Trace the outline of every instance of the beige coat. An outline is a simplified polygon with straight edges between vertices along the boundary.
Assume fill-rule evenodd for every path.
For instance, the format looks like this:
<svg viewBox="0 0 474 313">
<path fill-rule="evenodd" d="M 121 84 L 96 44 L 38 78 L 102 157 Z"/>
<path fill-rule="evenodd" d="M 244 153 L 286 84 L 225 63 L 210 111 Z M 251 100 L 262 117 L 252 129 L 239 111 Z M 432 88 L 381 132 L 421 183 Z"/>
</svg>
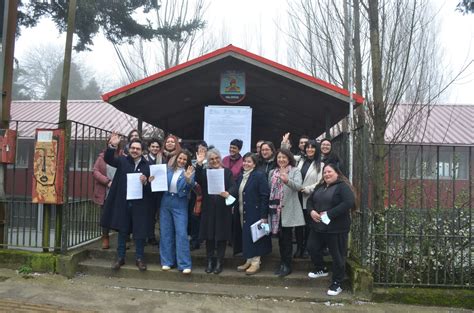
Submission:
<svg viewBox="0 0 474 313">
<path fill-rule="evenodd" d="M 288 175 L 289 180 L 283 187 L 283 198 L 281 218 L 281 222 L 283 227 L 292 227 L 305 225 L 305 222 L 302 209 L 300 202 L 298 198 L 298 192 L 302 187 L 302 178 L 300 170 L 296 167 L 293 167 L 290 171 Z M 270 170 L 268 179 L 270 187 L 271 189 L 271 178 L 273 174 L 274 170 Z"/>
<path fill-rule="evenodd" d="M 303 209 L 306 209 L 307 201 L 309 197 L 314 190 L 316 185 L 318 184 L 321 179 L 322 176 L 321 169 L 319 169 L 315 168 L 314 164 L 311 164 L 302 183 L 302 187 L 303 191 L 302 190 L 303 198 Z M 297 166 L 300 171 L 302 167 L 304 162 L 304 158 L 299 158 Z"/>
</svg>

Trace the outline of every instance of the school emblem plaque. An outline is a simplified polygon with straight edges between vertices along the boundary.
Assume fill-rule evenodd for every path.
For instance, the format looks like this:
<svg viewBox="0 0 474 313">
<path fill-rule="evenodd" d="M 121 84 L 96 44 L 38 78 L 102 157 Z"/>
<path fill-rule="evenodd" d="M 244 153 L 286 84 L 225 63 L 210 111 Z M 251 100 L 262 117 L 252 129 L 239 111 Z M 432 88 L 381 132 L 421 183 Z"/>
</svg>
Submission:
<svg viewBox="0 0 474 313">
<path fill-rule="evenodd" d="M 246 90 L 245 81 L 245 73 L 238 71 L 226 71 L 221 74 L 220 85 L 220 95 L 223 101 L 227 103 L 234 104 L 241 102 L 245 97 L 245 88 Z"/>
</svg>

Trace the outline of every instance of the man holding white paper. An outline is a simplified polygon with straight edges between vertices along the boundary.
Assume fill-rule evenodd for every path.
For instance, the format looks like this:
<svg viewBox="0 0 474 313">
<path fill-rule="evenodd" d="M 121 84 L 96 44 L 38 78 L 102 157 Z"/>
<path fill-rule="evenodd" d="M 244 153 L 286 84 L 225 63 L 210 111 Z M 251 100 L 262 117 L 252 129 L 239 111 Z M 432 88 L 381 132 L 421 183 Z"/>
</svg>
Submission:
<svg viewBox="0 0 474 313">
<path fill-rule="evenodd" d="M 138 139 L 131 139 L 129 146 L 129 155 L 116 156 L 115 152 L 120 142 L 120 136 L 114 132 L 110 138 L 108 147 L 105 153 L 104 158 L 105 162 L 117 169 L 105 204 L 104 211 L 101 220 L 101 226 L 110 228 L 118 231 L 118 238 L 117 259 L 112 265 L 112 269 L 117 270 L 125 263 L 126 240 L 130 233 L 133 234 L 136 250 L 136 265 L 140 271 L 145 271 L 147 267 L 144 261 L 144 244 L 149 232 L 150 223 L 149 222 L 151 206 L 151 191 L 148 183 L 148 179 L 150 172 L 148 163 L 142 155 L 143 150 L 141 141 Z"/>
</svg>

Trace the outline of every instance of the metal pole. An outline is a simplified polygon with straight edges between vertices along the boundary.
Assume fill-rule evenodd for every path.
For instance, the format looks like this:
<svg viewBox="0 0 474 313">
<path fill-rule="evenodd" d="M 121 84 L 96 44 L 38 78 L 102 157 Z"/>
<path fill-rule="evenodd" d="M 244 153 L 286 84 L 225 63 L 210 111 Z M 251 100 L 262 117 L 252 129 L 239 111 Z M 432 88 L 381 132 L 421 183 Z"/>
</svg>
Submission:
<svg viewBox="0 0 474 313">
<path fill-rule="evenodd" d="M 348 25 L 345 26 L 348 28 L 349 43 L 348 72 L 348 78 L 349 100 L 349 119 L 348 117 L 349 125 L 349 144 L 349 163 L 349 181 L 353 184 L 353 135 L 354 123 L 353 116 L 354 110 L 353 85 L 353 55 L 352 28 L 352 13 L 351 2 L 350 0 L 346 0 L 348 19 Z"/>
</svg>

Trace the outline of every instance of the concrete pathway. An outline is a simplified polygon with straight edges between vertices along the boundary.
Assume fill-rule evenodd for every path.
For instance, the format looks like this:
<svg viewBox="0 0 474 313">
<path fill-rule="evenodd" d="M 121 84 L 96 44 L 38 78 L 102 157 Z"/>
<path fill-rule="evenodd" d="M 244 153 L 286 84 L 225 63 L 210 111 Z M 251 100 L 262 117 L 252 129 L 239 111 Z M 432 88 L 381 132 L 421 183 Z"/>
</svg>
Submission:
<svg viewBox="0 0 474 313">
<path fill-rule="evenodd" d="M 111 278 L 82 275 L 69 280 L 59 275 L 43 274 L 34 274 L 29 278 L 24 278 L 12 270 L 0 269 L 0 312 L 204 312 L 208 313 L 233 312 L 320 312 L 398 312 L 402 313 L 417 312 L 471 312 L 467 310 L 433 307 L 427 307 L 392 304 L 378 304 L 363 302 L 341 303 L 336 300 L 319 303 L 304 301 L 291 301 L 272 299 L 254 299 L 237 292 L 235 296 L 218 296 L 210 294 L 193 294 L 191 289 L 196 287 L 190 284 L 190 292 L 182 292 L 162 291 L 141 286 L 131 287 L 134 283 L 127 278 L 126 285 L 123 278 Z M 160 284 L 172 284 L 177 282 L 160 282 Z"/>
</svg>

